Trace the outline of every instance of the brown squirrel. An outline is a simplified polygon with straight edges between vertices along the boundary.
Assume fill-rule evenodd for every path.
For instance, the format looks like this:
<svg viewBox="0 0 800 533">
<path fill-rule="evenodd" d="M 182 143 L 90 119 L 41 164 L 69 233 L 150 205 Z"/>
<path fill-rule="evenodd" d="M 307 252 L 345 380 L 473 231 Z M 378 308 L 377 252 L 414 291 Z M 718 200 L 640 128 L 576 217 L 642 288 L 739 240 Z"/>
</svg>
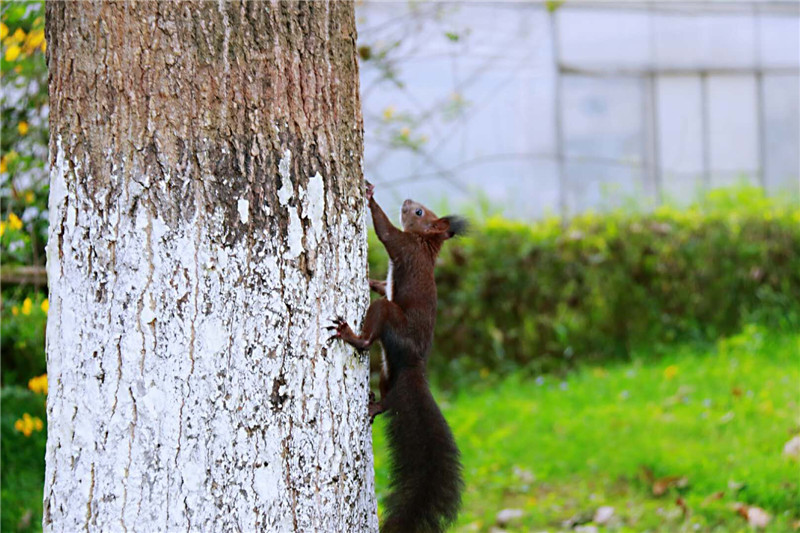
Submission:
<svg viewBox="0 0 800 533">
<path fill-rule="evenodd" d="M 370 280 L 370 288 L 387 297 L 375 301 L 368 307 L 360 335 L 356 335 L 342 318 L 336 318 L 333 338 L 339 338 L 360 350 L 367 350 L 377 339 L 382 343 L 383 355 L 380 385 L 381 401 L 375 402 L 372 394 L 368 408 L 371 419 L 384 411 L 388 417 L 387 436 L 391 462 L 391 491 L 386 500 L 386 510 L 381 533 L 440 533 L 457 518 L 463 486 L 459 451 L 449 427 L 431 394 L 425 375 L 426 360 L 432 344 L 437 298 L 434 276 L 435 261 L 445 240 L 463 232 L 467 228 L 464 219 L 455 216 L 439 218 L 431 211 L 418 203 L 406 199 L 401 208 L 403 231 L 393 226 L 373 197 L 374 187 L 367 181 L 367 195 L 376 233 L 389 255 L 389 274 L 385 282 Z"/>
</svg>

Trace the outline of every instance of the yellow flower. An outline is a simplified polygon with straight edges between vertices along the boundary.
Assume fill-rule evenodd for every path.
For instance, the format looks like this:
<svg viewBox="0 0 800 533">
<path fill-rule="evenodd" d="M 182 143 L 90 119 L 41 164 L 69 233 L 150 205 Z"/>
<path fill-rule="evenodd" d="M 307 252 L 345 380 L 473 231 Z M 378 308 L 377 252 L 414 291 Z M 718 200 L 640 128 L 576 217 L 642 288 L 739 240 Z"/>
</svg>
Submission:
<svg viewBox="0 0 800 533">
<path fill-rule="evenodd" d="M 49 310 L 49 301 L 46 297 L 42 302 L 40 306 L 42 310 L 45 314 L 47 314 Z"/>
<path fill-rule="evenodd" d="M 41 45 L 44 40 L 44 33 L 43 29 L 38 29 L 32 31 L 28 36 L 26 43 L 26 49 L 33 51 Z"/>
<path fill-rule="evenodd" d="M 13 306 L 12 309 L 12 315 L 14 316 L 18 316 L 19 312 L 19 308 L 17 306 Z"/>
<path fill-rule="evenodd" d="M 24 413 L 22 418 L 17 420 L 14 426 L 17 431 L 23 433 L 27 438 L 31 435 L 33 431 L 42 431 L 44 425 L 42 420 L 38 417 L 31 417 L 28 413 Z"/>
<path fill-rule="evenodd" d="M 6 24 L 2 23 L 0 23 L 0 39 L 4 39 L 8 36 L 9 30 Z"/>
<path fill-rule="evenodd" d="M 8 222 L 9 226 L 12 230 L 18 230 L 22 228 L 22 222 L 16 214 L 10 213 L 8 218 Z"/>
<path fill-rule="evenodd" d="M 19 55 L 21 51 L 20 47 L 17 45 L 12 45 L 7 48 L 5 55 L 5 60 L 10 62 L 16 60 Z"/>
<path fill-rule="evenodd" d="M 1 238 L 4 234 L 6 229 L 7 224 L 6 222 L 0 221 L 0 236 Z"/>
<path fill-rule="evenodd" d="M 7 170 L 7 160 L 6 156 L 2 156 L 1 158 L 0 156 L 0 173 L 5 173 Z"/>
<path fill-rule="evenodd" d="M 383 117 L 385 120 L 389 120 L 394 116 L 395 110 L 394 106 L 388 106 L 384 109 L 383 113 Z"/>
<path fill-rule="evenodd" d="M 405 127 L 401 129 L 401 135 L 406 138 L 409 137 L 410 133 L 410 129 L 407 127 Z"/>
<path fill-rule="evenodd" d="M 27 122 L 25 121 L 21 121 L 20 123 L 19 121 L 17 128 L 19 133 L 23 136 L 27 134 L 29 130 L 29 126 Z"/>
<path fill-rule="evenodd" d="M 26 33 L 21 28 L 17 28 L 13 35 L 14 40 L 18 42 L 23 42 L 26 36 Z"/>
<path fill-rule="evenodd" d="M 35 196 L 33 192 L 31 191 L 27 191 L 25 194 L 25 202 L 29 204 L 34 202 Z"/>
<path fill-rule="evenodd" d="M 667 367 L 666 367 L 663 374 L 665 379 L 670 380 L 674 378 L 678 373 L 678 367 L 675 365 L 671 365 Z"/>
<path fill-rule="evenodd" d="M 28 383 L 28 388 L 33 392 L 39 394 L 47 394 L 48 390 L 48 378 L 46 373 L 42 375 L 30 379 Z"/>
<path fill-rule="evenodd" d="M 32 301 L 30 298 L 26 298 L 23 302 L 21 310 L 23 314 L 24 315 L 29 315 L 32 309 Z"/>
<path fill-rule="evenodd" d="M 41 45 L 41 48 L 42 52 L 46 52 L 47 44 L 46 46 L 46 41 L 43 41 Z"/>
</svg>

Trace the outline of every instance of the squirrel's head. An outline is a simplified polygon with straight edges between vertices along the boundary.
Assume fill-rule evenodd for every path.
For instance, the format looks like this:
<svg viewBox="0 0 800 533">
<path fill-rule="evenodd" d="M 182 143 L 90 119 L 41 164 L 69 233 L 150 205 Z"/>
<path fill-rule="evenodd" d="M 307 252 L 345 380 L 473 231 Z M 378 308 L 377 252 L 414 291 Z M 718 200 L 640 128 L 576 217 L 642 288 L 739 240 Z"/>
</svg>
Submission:
<svg viewBox="0 0 800 533">
<path fill-rule="evenodd" d="M 401 220 L 404 231 L 424 235 L 441 235 L 446 239 L 465 233 L 467 228 L 467 224 L 466 220 L 458 216 L 449 216 L 440 218 L 432 211 L 421 204 L 407 198 L 402 205 L 401 210 Z"/>
</svg>

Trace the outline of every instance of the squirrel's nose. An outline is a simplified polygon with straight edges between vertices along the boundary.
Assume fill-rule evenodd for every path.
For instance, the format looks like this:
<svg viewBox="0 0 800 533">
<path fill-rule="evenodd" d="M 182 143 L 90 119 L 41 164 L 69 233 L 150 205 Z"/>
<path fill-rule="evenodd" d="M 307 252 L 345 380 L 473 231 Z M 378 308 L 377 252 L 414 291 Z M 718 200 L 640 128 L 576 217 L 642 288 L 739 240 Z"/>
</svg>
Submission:
<svg viewBox="0 0 800 533">
<path fill-rule="evenodd" d="M 407 199 L 403 202 L 402 206 L 402 210 L 404 211 L 407 211 L 412 203 L 412 201 L 411 199 Z"/>
</svg>

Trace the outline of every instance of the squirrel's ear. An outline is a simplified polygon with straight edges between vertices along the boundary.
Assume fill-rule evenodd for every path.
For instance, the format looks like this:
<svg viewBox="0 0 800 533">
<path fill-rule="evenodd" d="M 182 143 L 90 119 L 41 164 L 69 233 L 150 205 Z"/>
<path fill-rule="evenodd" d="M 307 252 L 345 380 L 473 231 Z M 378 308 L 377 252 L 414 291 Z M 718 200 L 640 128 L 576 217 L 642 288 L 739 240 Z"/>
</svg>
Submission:
<svg viewBox="0 0 800 533">
<path fill-rule="evenodd" d="M 437 231 L 443 233 L 446 239 L 465 234 L 468 228 L 468 224 L 467 220 L 459 216 L 447 216 L 439 219 L 435 222 Z"/>
</svg>

